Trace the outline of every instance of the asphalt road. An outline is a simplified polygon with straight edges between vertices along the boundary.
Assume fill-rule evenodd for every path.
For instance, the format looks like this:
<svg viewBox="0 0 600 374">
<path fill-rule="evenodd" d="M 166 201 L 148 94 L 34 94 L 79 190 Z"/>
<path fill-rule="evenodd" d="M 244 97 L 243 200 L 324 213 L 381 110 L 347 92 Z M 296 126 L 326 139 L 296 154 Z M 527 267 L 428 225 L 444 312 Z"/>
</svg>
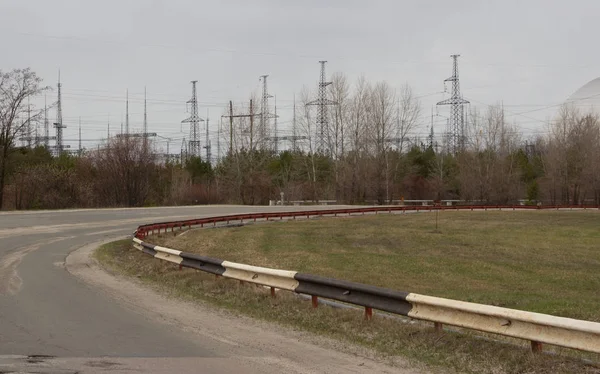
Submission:
<svg viewBox="0 0 600 374">
<path fill-rule="evenodd" d="M 224 352 L 209 341 L 203 341 L 192 333 L 175 329 L 170 325 L 153 323 L 134 311 L 114 302 L 111 297 L 78 279 L 64 269 L 64 260 L 70 252 L 87 244 L 132 233 L 139 224 L 212 215 L 259 211 L 289 210 L 295 208 L 285 207 L 204 206 L 200 207 L 183 207 L 29 212 L 0 213 L 0 372 L 8 372 L 21 365 L 31 364 L 31 360 L 44 361 L 43 355 L 68 358 L 72 360 L 45 367 L 50 372 L 90 372 L 110 370 L 105 364 L 89 365 L 91 358 L 112 357 L 122 370 L 128 362 L 138 371 L 147 372 L 166 366 L 169 372 L 179 365 L 184 365 L 178 371 L 183 373 L 186 363 L 195 367 L 194 372 L 264 372 L 265 368 L 258 367 L 252 370 L 241 359 L 227 360 L 229 352 Z M 190 359 L 204 359 L 201 371 Z M 175 360 L 184 356 L 186 360 Z M 167 365 L 165 359 L 173 361 Z"/>
</svg>

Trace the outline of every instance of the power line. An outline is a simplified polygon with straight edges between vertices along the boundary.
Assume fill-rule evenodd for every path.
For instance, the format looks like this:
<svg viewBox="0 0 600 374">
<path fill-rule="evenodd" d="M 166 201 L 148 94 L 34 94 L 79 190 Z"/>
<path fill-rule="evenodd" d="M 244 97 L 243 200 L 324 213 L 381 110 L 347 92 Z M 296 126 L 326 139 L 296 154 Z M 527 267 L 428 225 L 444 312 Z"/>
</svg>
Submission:
<svg viewBox="0 0 600 374">
<path fill-rule="evenodd" d="M 6 34 L 10 33 L 23 36 L 49 39 L 78 41 L 84 43 L 87 47 L 91 42 L 101 44 L 108 44 L 132 46 L 139 48 L 153 48 L 176 49 L 191 51 L 204 55 L 206 51 L 215 52 L 255 56 L 278 57 L 286 57 L 308 59 L 314 59 L 319 57 L 314 55 L 285 52 L 273 52 L 250 50 L 243 50 L 231 48 L 207 48 L 203 46 L 201 50 L 189 46 L 166 44 L 129 43 L 122 41 L 116 41 L 70 36 L 62 36 L 46 34 L 25 32 L 16 32 L 12 29 L 4 28 L 3 31 Z M 583 65 L 579 64 L 530 64 L 506 63 L 502 64 L 496 63 L 476 63 L 466 60 L 465 63 L 471 66 L 492 67 L 511 67 L 534 68 L 561 68 L 576 69 L 591 68 L 598 65 L 593 63 Z M 438 65 L 443 64 L 435 59 L 435 61 L 420 59 L 407 60 L 400 61 L 384 61 L 389 65 L 405 65 L 409 64 L 422 65 Z M 377 62 L 381 63 L 381 60 L 374 58 L 358 58 L 355 56 L 347 57 L 335 55 L 335 60 L 346 61 L 356 61 Z"/>
</svg>

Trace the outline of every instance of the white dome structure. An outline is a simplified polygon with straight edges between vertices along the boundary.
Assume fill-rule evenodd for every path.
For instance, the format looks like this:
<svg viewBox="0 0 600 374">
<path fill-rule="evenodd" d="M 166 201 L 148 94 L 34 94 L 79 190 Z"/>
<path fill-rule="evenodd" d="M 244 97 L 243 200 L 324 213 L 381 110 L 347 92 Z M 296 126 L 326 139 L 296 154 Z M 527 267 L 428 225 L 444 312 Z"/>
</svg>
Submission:
<svg viewBox="0 0 600 374">
<path fill-rule="evenodd" d="M 583 114 L 592 112 L 600 114 L 600 78 L 596 78 L 580 88 L 567 99 L 566 103 L 571 104 L 579 110 Z"/>
</svg>

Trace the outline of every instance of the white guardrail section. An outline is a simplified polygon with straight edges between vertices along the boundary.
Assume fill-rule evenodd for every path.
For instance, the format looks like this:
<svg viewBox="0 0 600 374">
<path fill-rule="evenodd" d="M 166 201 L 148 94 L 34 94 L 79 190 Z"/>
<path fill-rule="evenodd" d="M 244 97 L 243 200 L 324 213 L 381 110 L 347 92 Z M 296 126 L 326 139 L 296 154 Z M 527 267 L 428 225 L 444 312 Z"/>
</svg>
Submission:
<svg viewBox="0 0 600 374">
<path fill-rule="evenodd" d="M 370 316 L 372 308 L 421 320 L 435 322 L 438 329 L 444 324 L 482 331 L 531 341 L 534 351 L 541 351 L 541 342 L 600 354 L 600 323 L 473 303 L 397 291 L 361 284 L 288 271 L 254 266 L 209 258 L 151 244 L 134 237 L 134 247 L 156 258 L 184 266 L 206 271 L 229 278 L 270 287 L 273 296 L 275 288 L 301 293 L 310 294 L 308 290 L 312 290 L 313 306 L 317 306 L 314 300 L 319 296 L 365 307 Z M 212 267 L 208 268 L 208 261 Z"/>
<path fill-rule="evenodd" d="M 408 316 L 418 319 L 441 323 L 466 328 L 544 343 L 587 351 L 600 353 L 600 323 L 561 317 L 544 314 L 453 300 L 410 293 L 406 298 L 413 306 Z"/>
</svg>

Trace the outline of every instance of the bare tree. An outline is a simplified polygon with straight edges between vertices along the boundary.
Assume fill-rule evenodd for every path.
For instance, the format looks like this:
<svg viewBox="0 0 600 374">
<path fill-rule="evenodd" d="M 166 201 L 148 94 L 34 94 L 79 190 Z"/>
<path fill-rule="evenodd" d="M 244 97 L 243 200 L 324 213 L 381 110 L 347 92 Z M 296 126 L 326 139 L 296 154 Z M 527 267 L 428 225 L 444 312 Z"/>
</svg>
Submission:
<svg viewBox="0 0 600 374">
<path fill-rule="evenodd" d="M 91 165 L 96 169 L 99 181 L 96 185 L 98 198 L 102 199 L 101 206 L 142 206 L 149 195 L 151 186 L 148 182 L 148 176 L 157 165 L 154 154 L 145 151 L 144 142 L 140 139 L 124 137 L 110 140 L 106 147 L 90 153 Z"/>
<path fill-rule="evenodd" d="M 374 183 L 373 190 L 379 203 L 390 200 L 389 187 L 390 189 L 390 173 L 389 152 L 391 151 L 390 142 L 395 133 L 394 123 L 395 115 L 395 94 L 389 85 L 385 82 L 380 82 L 375 85 L 371 91 L 368 110 L 370 122 L 367 141 L 369 145 L 369 149 L 374 161 L 373 174 L 373 178 L 371 179 Z"/>
<path fill-rule="evenodd" d="M 397 131 L 396 135 L 397 139 L 397 147 L 399 152 L 403 154 L 404 148 L 404 144 L 408 137 L 409 133 L 418 127 L 422 109 L 420 101 L 415 96 L 411 88 L 408 84 L 404 84 L 401 88 L 398 100 L 397 127 Z"/>
<path fill-rule="evenodd" d="M 301 134 L 303 134 L 307 139 L 308 157 L 306 159 L 306 165 L 305 165 L 312 192 L 313 200 L 318 200 L 317 185 L 317 174 L 315 144 L 315 128 L 311 116 L 310 106 L 306 104 L 310 103 L 311 92 L 305 85 L 300 93 L 301 113 L 297 120 L 298 126 Z"/>
<path fill-rule="evenodd" d="M 37 76 L 38 75 L 27 67 L 26 69 L 17 69 L 7 72 L 0 71 L 0 210 L 3 204 L 4 190 L 7 174 L 7 163 L 10 155 L 14 149 L 16 137 L 23 133 L 24 129 L 30 127 L 31 121 L 37 121 L 43 111 L 31 111 L 27 104 L 27 100 L 39 94 L 49 88 L 41 86 L 42 79 Z M 18 118 L 27 118 L 21 122 Z M 28 115 L 24 115 L 29 111 Z"/>
<path fill-rule="evenodd" d="M 360 201 L 365 189 L 366 178 L 362 177 L 361 163 L 365 158 L 367 154 L 367 139 L 369 120 L 368 111 L 371 87 L 364 77 L 360 77 L 355 85 L 355 91 L 350 100 L 348 117 L 347 130 L 348 146 L 349 150 L 347 162 L 347 166 L 351 172 L 350 182 L 348 183 L 350 187 L 347 195 L 350 202 Z"/>
<path fill-rule="evenodd" d="M 337 103 L 330 112 L 329 127 L 328 135 L 329 154 L 333 160 L 335 184 L 335 190 L 336 200 L 342 197 L 343 184 L 342 180 L 344 179 L 341 174 L 344 170 L 342 162 L 345 152 L 345 146 L 347 134 L 349 107 L 350 88 L 346 76 L 341 73 L 335 73 L 332 77 L 332 83 L 329 97 L 331 101 Z"/>
<path fill-rule="evenodd" d="M 329 93 L 329 97 L 331 101 L 336 103 L 331 111 L 328 111 L 329 115 L 329 139 L 328 139 L 330 154 L 336 160 L 340 159 L 344 153 L 345 140 L 345 135 L 347 124 L 348 108 L 349 104 L 350 88 L 346 76 L 342 73 L 336 73 L 332 75 L 332 84 Z"/>
<path fill-rule="evenodd" d="M 582 115 L 574 105 L 564 105 L 560 110 L 557 118 L 550 126 L 550 132 L 544 143 L 543 156 L 544 175 L 543 184 L 553 203 L 559 202 L 577 204 L 584 201 L 587 189 L 591 195 L 595 194 L 596 174 L 593 167 L 586 167 L 586 165 L 595 165 L 598 142 L 598 117 L 592 114 Z"/>
<path fill-rule="evenodd" d="M 468 131 L 471 141 L 463 152 L 458 155 L 460 174 L 461 194 L 468 199 L 476 199 L 482 201 L 503 203 L 517 199 L 522 190 L 519 178 L 518 161 L 516 155 L 520 142 L 520 136 L 515 126 L 506 123 L 503 107 L 490 105 L 484 117 L 476 108 L 471 111 Z"/>
</svg>

